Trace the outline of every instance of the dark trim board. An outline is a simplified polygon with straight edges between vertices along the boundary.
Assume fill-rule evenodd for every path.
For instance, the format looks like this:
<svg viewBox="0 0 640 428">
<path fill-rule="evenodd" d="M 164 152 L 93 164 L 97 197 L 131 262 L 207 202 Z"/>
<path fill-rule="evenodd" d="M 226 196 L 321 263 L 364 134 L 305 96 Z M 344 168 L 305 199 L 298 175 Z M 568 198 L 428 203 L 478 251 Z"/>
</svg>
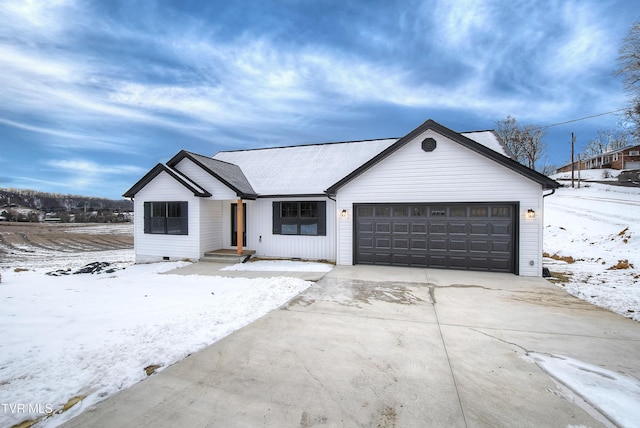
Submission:
<svg viewBox="0 0 640 428">
<path fill-rule="evenodd" d="M 492 202 L 380 203 L 362 203 L 353 205 L 354 220 L 352 234 L 353 264 L 360 264 L 455 269 L 479 271 L 519 273 L 519 202 L 509 201 Z"/>
</svg>

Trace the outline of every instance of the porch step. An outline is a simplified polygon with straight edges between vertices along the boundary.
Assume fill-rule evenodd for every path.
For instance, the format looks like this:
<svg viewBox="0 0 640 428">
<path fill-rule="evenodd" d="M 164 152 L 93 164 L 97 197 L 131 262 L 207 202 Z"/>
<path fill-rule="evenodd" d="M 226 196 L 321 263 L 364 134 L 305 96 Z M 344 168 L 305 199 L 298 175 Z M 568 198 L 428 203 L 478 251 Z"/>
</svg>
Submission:
<svg viewBox="0 0 640 428">
<path fill-rule="evenodd" d="M 229 264 L 229 265 L 233 264 L 242 263 L 246 261 L 254 254 L 255 254 L 255 250 L 243 250 L 242 256 L 237 254 L 236 250 L 216 250 L 207 252 L 203 255 L 205 256 L 200 259 L 201 262 L 209 262 Z"/>
</svg>

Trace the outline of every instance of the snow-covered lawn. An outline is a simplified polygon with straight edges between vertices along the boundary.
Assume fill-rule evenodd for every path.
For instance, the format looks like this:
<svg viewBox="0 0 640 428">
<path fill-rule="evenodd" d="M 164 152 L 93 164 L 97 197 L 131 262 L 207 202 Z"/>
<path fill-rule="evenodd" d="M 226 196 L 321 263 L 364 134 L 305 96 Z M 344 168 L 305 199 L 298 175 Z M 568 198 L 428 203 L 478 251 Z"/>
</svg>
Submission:
<svg viewBox="0 0 640 428">
<path fill-rule="evenodd" d="M 45 413 L 58 410 L 78 396 L 83 400 L 63 413 L 44 418 L 39 427 L 54 427 L 94 404 L 146 378 L 145 368 L 156 366 L 161 370 L 284 304 L 312 284 L 302 280 L 282 277 L 254 279 L 163 274 L 185 262 L 133 265 L 133 250 L 122 250 L 73 253 L 30 248 L 18 265 L 10 260 L 0 260 L 0 399 L 0 426 L 11 426 L 24 420 L 40 418 Z M 640 189 L 591 183 L 579 189 L 562 188 L 545 200 L 544 251 L 554 258 L 545 258 L 545 266 L 566 279 L 557 285 L 580 298 L 640 321 Z M 565 358 L 537 355 L 535 361 L 563 383 L 583 382 L 574 388 L 583 392 L 595 383 L 587 378 L 594 369 Z M 332 269 L 328 264 L 282 261 L 261 261 L 233 266 L 228 270 L 288 271 L 322 271 Z M 119 270 L 109 273 L 48 276 L 46 272 L 69 268 L 73 271 L 92 261 L 107 261 Z M 627 380 L 616 378 L 622 386 L 595 386 L 595 394 L 617 388 L 637 398 L 638 384 L 624 385 Z M 566 380 L 562 376 L 577 366 L 577 371 Z M 92 233 L 99 234 L 106 230 L 96 225 Z M 118 233 L 129 233 L 130 226 L 124 226 Z M 604 413 L 625 413 L 601 408 Z"/>
<path fill-rule="evenodd" d="M 615 186 L 591 183 L 587 187 L 558 189 L 554 195 L 545 198 L 544 237 L 544 252 L 556 259 L 564 257 L 566 261 L 546 258 L 544 263 L 551 271 L 566 275 L 566 281 L 557 284 L 575 296 L 640 322 L 640 188 Z"/>
<path fill-rule="evenodd" d="M 63 262 L 54 259 L 49 266 L 43 261 L 36 268 L 25 271 L 3 270 L 0 286 L 0 402 L 0 426 L 11 426 L 22 421 L 42 417 L 46 412 L 59 410 L 75 396 L 84 400 L 66 412 L 45 419 L 37 426 L 54 427 L 94 404 L 146 378 L 145 368 L 156 365 L 160 370 L 203 348 L 280 306 L 312 284 L 303 280 L 283 277 L 254 279 L 161 274 L 187 263 L 183 262 L 131 265 L 132 250 L 123 251 L 95 252 Z M 44 272 L 70 267 L 74 270 L 91 261 L 108 261 L 123 269 L 110 273 L 49 276 Z"/>
</svg>

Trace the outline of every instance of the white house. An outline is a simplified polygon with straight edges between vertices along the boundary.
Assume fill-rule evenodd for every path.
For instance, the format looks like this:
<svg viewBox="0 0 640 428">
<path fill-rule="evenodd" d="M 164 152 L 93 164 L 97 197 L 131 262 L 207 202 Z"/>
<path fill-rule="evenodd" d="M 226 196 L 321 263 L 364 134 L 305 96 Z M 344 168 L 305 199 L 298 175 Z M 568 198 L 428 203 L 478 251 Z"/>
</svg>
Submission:
<svg viewBox="0 0 640 428">
<path fill-rule="evenodd" d="M 220 152 L 212 157 L 181 151 L 165 164 L 158 164 L 123 195 L 134 199 L 136 262 L 183 259 L 200 260 L 207 252 L 224 249 L 242 252 L 247 249 L 258 256 L 329 260 L 341 265 L 367 264 L 496 271 L 536 277 L 542 275 L 543 198 L 560 186 L 556 182 L 516 162 L 493 131 L 457 133 L 430 119 L 402 138 Z"/>
</svg>

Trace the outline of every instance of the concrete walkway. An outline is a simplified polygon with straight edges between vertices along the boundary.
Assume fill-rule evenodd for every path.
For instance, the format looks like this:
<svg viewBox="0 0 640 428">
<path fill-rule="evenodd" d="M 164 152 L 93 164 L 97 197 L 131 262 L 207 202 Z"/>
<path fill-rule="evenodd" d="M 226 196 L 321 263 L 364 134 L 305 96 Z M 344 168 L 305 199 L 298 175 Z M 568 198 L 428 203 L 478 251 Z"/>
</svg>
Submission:
<svg viewBox="0 0 640 428">
<path fill-rule="evenodd" d="M 500 274 L 419 269 L 339 266 L 287 305 L 95 407 L 67 423 L 64 427 L 309 427 L 313 426 L 380 427 L 529 427 L 606 426 L 563 394 L 553 380 L 526 357 L 527 352 L 559 354 L 640 378 L 640 324 L 571 297 L 542 279 Z"/>
</svg>

